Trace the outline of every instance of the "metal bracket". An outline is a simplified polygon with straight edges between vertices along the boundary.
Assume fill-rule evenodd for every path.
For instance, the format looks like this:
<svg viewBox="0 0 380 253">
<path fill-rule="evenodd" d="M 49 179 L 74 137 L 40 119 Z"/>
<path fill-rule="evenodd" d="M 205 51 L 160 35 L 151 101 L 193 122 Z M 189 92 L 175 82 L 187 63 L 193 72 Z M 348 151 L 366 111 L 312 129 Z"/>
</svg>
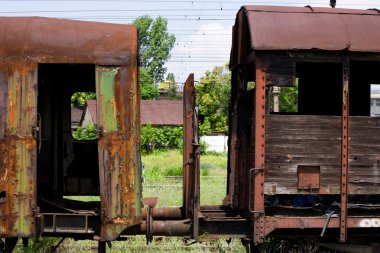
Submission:
<svg viewBox="0 0 380 253">
<path fill-rule="evenodd" d="M 147 245 L 152 241 L 153 237 L 153 208 L 156 206 L 157 202 L 157 197 L 152 197 L 148 198 L 144 198 L 142 199 L 142 203 L 146 206 L 147 210 L 147 215 L 146 219 L 147 225 L 146 239 L 146 243 Z"/>
<path fill-rule="evenodd" d="M 248 204 L 248 208 L 250 213 L 256 213 L 263 214 L 264 212 L 264 210 L 252 210 L 251 206 L 252 192 L 252 179 L 253 175 L 255 175 L 257 171 L 265 171 L 265 169 L 263 168 L 253 168 L 249 170 L 249 189 Z M 253 172 L 255 173 L 252 173 Z"/>
</svg>

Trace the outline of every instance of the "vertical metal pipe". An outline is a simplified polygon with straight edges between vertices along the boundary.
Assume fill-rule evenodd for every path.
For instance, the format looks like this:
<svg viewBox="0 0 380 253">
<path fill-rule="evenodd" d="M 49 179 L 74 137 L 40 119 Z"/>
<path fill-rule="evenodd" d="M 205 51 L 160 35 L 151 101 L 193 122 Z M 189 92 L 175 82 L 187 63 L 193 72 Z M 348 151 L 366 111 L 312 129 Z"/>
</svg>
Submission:
<svg viewBox="0 0 380 253">
<path fill-rule="evenodd" d="M 348 188 L 347 184 L 348 180 L 348 164 L 349 126 L 349 62 L 348 58 L 343 61 L 343 92 L 342 115 L 342 119 L 341 123 L 342 127 L 341 149 L 341 203 L 340 228 L 340 241 L 344 243 L 347 239 L 347 212 L 348 192 Z"/>
</svg>

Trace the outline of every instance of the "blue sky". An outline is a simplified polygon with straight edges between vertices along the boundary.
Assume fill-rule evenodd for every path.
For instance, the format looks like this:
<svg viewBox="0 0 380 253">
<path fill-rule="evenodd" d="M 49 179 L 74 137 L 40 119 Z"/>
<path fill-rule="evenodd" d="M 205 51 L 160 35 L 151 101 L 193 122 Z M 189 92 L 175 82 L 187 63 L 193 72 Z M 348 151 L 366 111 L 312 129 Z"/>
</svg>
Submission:
<svg viewBox="0 0 380 253">
<path fill-rule="evenodd" d="M 194 73 L 197 81 L 207 70 L 211 70 L 216 66 L 220 66 L 228 63 L 231 44 L 231 29 L 237 12 L 242 5 L 252 4 L 263 5 L 279 5 L 302 6 L 309 5 L 317 7 L 328 7 L 330 0 L 263 0 L 253 1 L 211 0 L 127 0 L 111 1 L 93 0 L 61 1 L 57 0 L 49 1 L 20 1 L 16 0 L 10 1 L 0 1 L 0 16 L 42 16 L 97 21 L 130 24 L 137 16 L 148 15 L 153 17 L 162 16 L 167 18 L 169 31 L 175 35 L 177 40 L 167 64 L 168 72 L 173 72 L 178 83 L 182 83 L 187 77 L 189 73 Z M 380 0 L 337 0 L 337 8 L 352 8 L 361 9 L 376 8 L 380 9 Z"/>
</svg>

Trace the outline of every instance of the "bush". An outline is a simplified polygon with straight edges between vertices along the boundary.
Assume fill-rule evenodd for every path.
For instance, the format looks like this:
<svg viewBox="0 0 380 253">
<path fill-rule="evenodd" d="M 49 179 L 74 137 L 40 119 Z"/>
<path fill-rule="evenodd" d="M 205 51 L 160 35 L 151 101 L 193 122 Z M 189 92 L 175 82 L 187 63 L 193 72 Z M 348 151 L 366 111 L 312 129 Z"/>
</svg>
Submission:
<svg viewBox="0 0 380 253">
<path fill-rule="evenodd" d="M 164 172 L 164 176 L 182 176 L 183 174 L 183 168 L 179 166 L 174 166 L 167 168 Z"/>
<path fill-rule="evenodd" d="M 165 127 L 155 128 L 150 125 L 145 125 L 147 126 L 142 126 L 141 131 L 141 145 L 143 152 L 151 152 L 156 149 L 167 148 L 180 148 L 182 144 L 183 132 L 183 127 Z"/>
<path fill-rule="evenodd" d="M 72 131 L 72 135 L 74 139 L 79 140 L 94 140 L 98 138 L 96 126 L 93 124 L 88 124 L 88 125 L 84 127 L 80 127 Z"/>
</svg>

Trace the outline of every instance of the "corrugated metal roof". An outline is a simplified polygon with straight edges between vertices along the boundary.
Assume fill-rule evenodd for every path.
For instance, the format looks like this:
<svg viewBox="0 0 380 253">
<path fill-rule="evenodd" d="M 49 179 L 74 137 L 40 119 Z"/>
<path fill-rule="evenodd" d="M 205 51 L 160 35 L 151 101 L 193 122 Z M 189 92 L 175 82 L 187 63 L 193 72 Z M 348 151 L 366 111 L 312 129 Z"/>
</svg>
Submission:
<svg viewBox="0 0 380 253">
<path fill-rule="evenodd" d="M 153 126 L 167 125 L 170 126 L 183 126 L 183 104 L 182 100 L 141 100 L 140 110 L 141 118 L 141 124 L 145 125 L 149 124 Z M 94 123 L 97 123 L 96 100 L 86 100 L 87 107 L 92 117 Z"/>
<path fill-rule="evenodd" d="M 131 25 L 115 24 L 95 22 L 80 21 L 37 17 L 0 17 L 0 58 L 15 57 L 32 59 L 37 62 L 44 63 L 86 63 L 109 64 L 128 64 L 131 60 L 135 60 L 137 53 L 137 28 Z"/>
<path fill-rule="evenodd" d="M 250 36 L 252 50 L 323 50 L 336 51 L 343 50 L 353 52 L 380 52 L 380 13 L 374 10 L 358 10 L 331 8 L 286 7 L 262 6 L 245 6 L 239 11 L 244 11 L 248 21 L 249 33 L 243 30 L 244 36 Z M 239 14 L 235 23 L 238 24 Z"/>
<path fill-rule="evenodd" d="M 176 125 L 180 126 L 183 125 L 183 104 L 182 100 L 141 100 L 141 124 L 145 125 L 149 124 L 153 126 L 164 125 Z"/>
</svg>

